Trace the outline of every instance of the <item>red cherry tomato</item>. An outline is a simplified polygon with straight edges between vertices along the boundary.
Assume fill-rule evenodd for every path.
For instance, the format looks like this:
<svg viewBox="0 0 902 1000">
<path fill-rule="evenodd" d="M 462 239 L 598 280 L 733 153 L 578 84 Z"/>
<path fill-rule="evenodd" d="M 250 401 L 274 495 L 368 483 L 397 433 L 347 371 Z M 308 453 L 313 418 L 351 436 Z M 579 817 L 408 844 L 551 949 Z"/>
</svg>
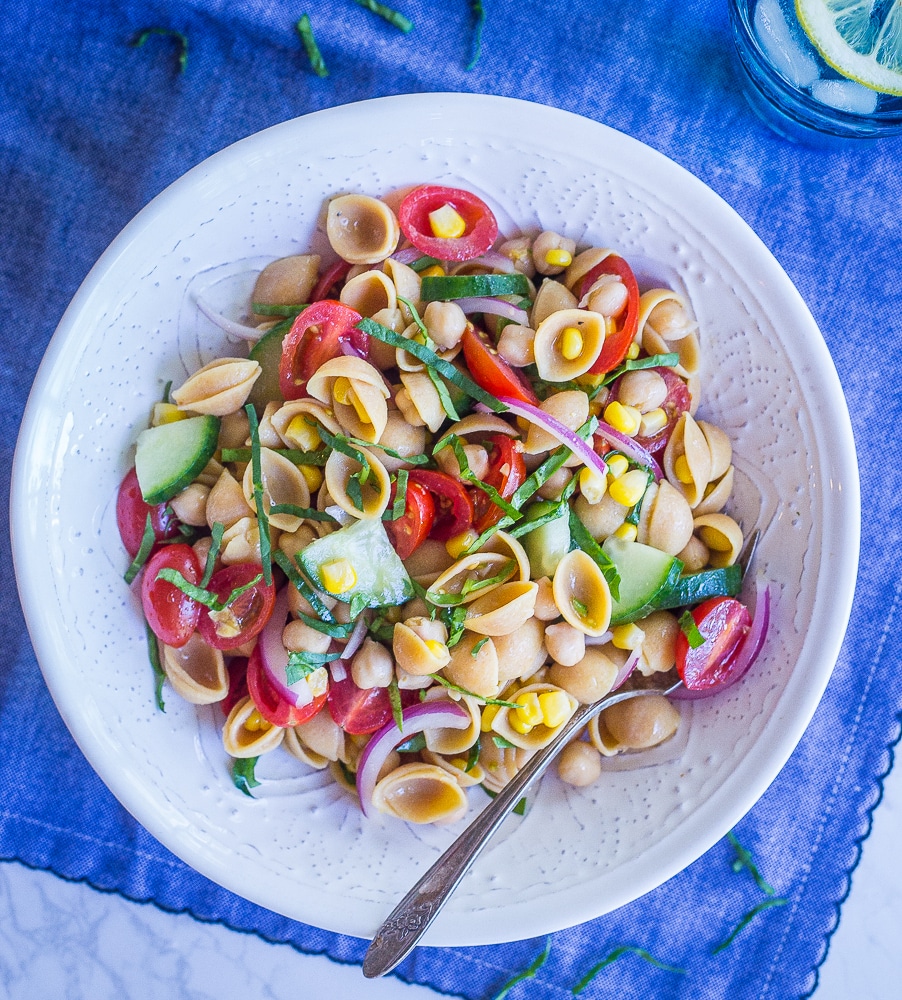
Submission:
<svg viewBox="0 0 902 1000">
<path fill-rule="evenodd" d="M 705 642 L 697 647 L 692 649 L 683 631 L 678 633 L 676 643 L 676 668 L 688 691 L 712 692 L 728 684 L 733 664 L 751 626 L 751 616 L 746 607 L 736 599 L 728 597 L 714 597 L 703 602 L 692 611 L 692 616 Z"/>
<path fill-rule="evenodd" d="M 344 280 L 350 269 L 351 263 L 340 259 L 329 267 L 320 277 L 310 296 L 311 303 L 326 299 L 337 284 Z"/>
<path fill-rule="evenodd" d="M 602 374 L 612 370 L 623 360 L 638 330 L 639 290 L 635 276 L 629 264 L 621 256 L 613 255 L 606 258 L 588 272 L 581 283 L 580 297 L 584 296 L 599 277 L 604 274 L 617 275 L 626 287 L 628 295 L 625 312 L 617 319 L 617 326 L 614 332 L 606 337 L 599 357 L 589 370 L 593 374 Z"/>
<path fill-rule="evenodd" d="M 124 478 L 119 488 L 116 511 L 118 528 L 123 544 L 130 556 L 136 556 L 140 548 L 148 514 L 150 514 L 156 542 L 175 537 L 179 534 L 180 521 L 167 504 L 150 505 L 144 502 L 134 467 Z"/>
<path fill-rule="evenodd" d="M 276 589 L 273 584 L 267 585 L 261 578 L 257 583 L 237 596 L 221 614 L 214 613 L 212 618 L 210 609 L 203 607 L 196 627 L 208 645 L 221 650 L 233 649 L 256 637 L 262 630 L 271 616 L 275 600 Z M 229 565 L 214 573 L 207 588 L 221 600 L 226 600 L 232 592 L 248 583 L 261 573 L 261 566 L 251 563 Z"/>
<path fill-rule="evenodd" d="M 398 219 L 401 230 L 410 243 L 424 254 L 446 261 L 466 261 L 478 257 L 491 247 L 498 235 L 498 224 L 490 208 L 474 194 L 461 189 L 432 185 L 425 185 L 413 189 L 404 198 L 399 206 Z M 429 218 L 430 213 L 449 204 L 463 219 L 466 227 L 462 236 L 454 238 L 442 238 L 434 235 Z"/>
<path fill-rule="evenodd" d="M 405 511 L 401 518 L 384 522 L 388 536 L 399 557 L 403 560 L 407 559 L 428 536 L 435 520 L 436 506 L 432 496 L 424 485 L 413 481 L 408 481 L 405 502 Z M 396 494 L 396 488 L 393 483 L 389 505 L 390 509 Z"/>
<path fill-rule="evenodd" d="M 247 676 L 248 658 L 236 656 L 232 658 L 228 664 L 229 686 L 227 696 L 219 703 L 224 715 L 228 716 L 234 706 L 241 700 L 248 695 Z"/>
<path fill-rule="evenodd" d="M 361 315 L 341 302 L 326 299 L 312 304 L 299 314 L 283 341 L 279 373 L 280 389 L 285 400 L 301 399 L 306 393 L 306 382 L 324 363 L 342 355 L 342 344 L 348 344 L 363 355 L 367 352 L 368 336 L 355 325 L 361 321 Z"/>
<path fill-rule="evenodd" d="M 309 703 L 301 707 L 295 706 L 283 699 L 270 683 L 263 668 L 259 647 L 255 647 L 248 661 L 247 672 L 247 683 L 248 693 L 261 716 L 273 725 L 285 728 L 296 726 L 312 718 L 325 706 L 329 691 L 317 696 Z"/>
<path fill-rule="evenodd" d="M 436 506 L 435 517 L 429 536 L 443 542 L 460 534 L 472 527 L 474 514 L 473 502 L 468 492 L 460 481 L 442 472 L 422 469 L 414 469 L 409 472 L 408 487 L 412 483 L 416 483 L 424 487 L 429 491 Z"/>
<path fill-rule="evenodd" d="M 509 397 L 521 402 L 537 406 L 541 403 L 525 378 L 502 358 L 486 333 L 469 324 L 463 334 L 462 347 L 467 366 L 473 379 L 482 388 L 496 396 Z"/>
<path fill-rule="evenodd" d="M 195 631 L 202 606 L 173 584 L 163 579 L 157 579 L 157 575 L 162 568 L 176 569 L 189 583 L 197 584 L 202 574 L 196 555 L 190 546 L 179 543 L 165 546 L 152 556 L 144 568 L 141 589 L 142 604 L 146 619 L 155 635 L 166 645 L 177 648 L 185 645 Z"/>
<path fill-rule="evenodd" d="M 660 453 L 666 446 L 675 426 L 681 415 L 690 409 L 691 399 L 687 384 L 669 368 L 657 367 L 650 370 L 655 372 L 663 378 L 667 386 L 667 395 L 661 406 L 667 416 L 667 423 L 659 432 L 649 436 L 636 436 L 635 441 L 652 454 Z M 620 383 L 620 378 L 610 386 L 612 399 L 617 399 Z"/>
<path fill-rule="evenodd" d="M 491 434 L 486 436 L 485 443 L 488 447 L 490 464 L 483 481 L 496 489 L 503 499 L 508 500 L 527 477 L 520 443 L 504 434 Z M 504 512 L 481 490 L 473 489 L 474 520 L 473 529 L 480 534 L 500 520 Z"/>
<path fill-rule="evenodd" d="M 349 734 L 370 734 L 393 720 L 393 711 L 387 688 L 377 687 L 366 689 L 359 688 L 349 674 L 342 680 L 331 682 L 328 698 L 328 709 L 335 723 Z M 414 703 L 418 697 L 415 691 L 401 690 L 400 693 L 402 708 Z"/>
</svg>

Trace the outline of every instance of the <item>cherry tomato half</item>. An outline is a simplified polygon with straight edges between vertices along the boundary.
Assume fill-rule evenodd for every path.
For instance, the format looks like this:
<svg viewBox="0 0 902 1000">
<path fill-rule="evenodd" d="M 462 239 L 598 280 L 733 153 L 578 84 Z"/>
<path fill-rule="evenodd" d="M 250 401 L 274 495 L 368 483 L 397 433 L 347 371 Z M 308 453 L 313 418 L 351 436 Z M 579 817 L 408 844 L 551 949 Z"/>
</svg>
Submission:
<svg viewBox="0 0 902 1000">
<path fill-rule="evenodd" d="M 229 687 L 227 695 L 219 704 L 223 713 L 227 718 L 235 704 L 248 695 L 247 676 L 248 658 L 237 656 L 231 658 L 228 664 Z"/>
<path fill-rule="evenodd" d="M 261 716 L 273 725 L 285 728 L 296 726 L 312 718 L 325 706 L 328 695 L 328 690 L 317 696 L 309 703 L 300 707 L 291 704 L 282 698 L 269 681 L 263 667 L 261 654 L 257 645 L 248 660 L 246 677 L 248 692 L 254 704 Z"/>
<path fill-rule="evenodd" d="M 331 682 L 328 697 L 328 708 L 334 722 L 349 734 L 371 734 L 393 720 L 393 712 L 387 688 L 379 687 L 364 689 L 357 686 L 349 673 L 343 680 Z M 419 699 L 415 691 L 401 690 L 400 693 L 402 708 L 414 703 Z"/>
<path fill-rule="evenodd" d="M 668 368 L 658 367 L 649 369 L 664 378 L 667 388 L 667 395 L 661 405 L 667 416 L 667 423 L 659 432 L 649 436 L 636 435 L 635 441 L 652 454 L 657 454 L 665 448 L 680 416 L 690 408 L 691 398 L 687 384 L 676 374 Z M 620 383 L 620 378 L 610 386 L 610 399 L 617 399 Z"/>
<path fill-rule="evenodd" d="M 349 262 L 339 259 L 324 271 L 310 295 L 310 303 L 316 302 L 328 298 L 330 293 L 347 275 L 351 267 Z"/>
<path fill-rule="evenodd" d="M 617 319 L 617 326 L 614 332 L 606 337 L 599 356 L 590 369 L 591 374 L 602 374 L 612 370 L 623 360 L 638 330 L 639 290 L 635 276 L 630 266 L 623 258 L 617 255 L 611 255 L 603 260 L 587 273 L 581 284 L 580 297 L 584 296 L 599 277 L 604 274 L 617 275 L 625 285 L 628 295 L 625 312 Z"/>
<path fill-rule="evenodd" d="M 536 406 L 541 404 L 526 379 L 502 358 L 486 333 L 469 323 L 462 337 L 462 347 L 467 366 L 472 377 L 481 388 L 494 395 L 512 398 L 518 401 Z"/>
<path fill-rule="evenodd" d="M 166 645 L 177 648 L 185 645 L 195 631 L 202 606 L 173 584 L 163 579 L 157 579 L 158 572 L 164 568 L 176 569 L 189 583 L 197 584 L 201 576 L 200 566 L 192 548 L 185 544 L 176 543 L 162 548 L 152 556 L 144 568 L 141 589 L 142 603 L 145 617 L 155 635 Z"/>
<path fill-rule="evenodd" d="M 473 524 L 474 510 L 472 500 L 468 492 L 461 482 L 449 475 L 438 471 L 416 469 L 409 471 L 408 488 L 412 482 L 427 488 L 436 506 L 435 517 L 429 536 L 437 540 L 444 542 L 468 530 Z"/>
<path fill-rule="evenodd" d="M 257 583 L 237 596 L 221 613 L 214 612 L 203 606 L 196 626 L 208 645 L 221 650 L 233 649 L 256 637 L 262 630 L 271 616 L 275 600 L 276 589 L 273 584 L 267 585 L 261 578 Z M 226 600 L 233 591 L 247 584 L 261 573 L 261 566 L 251 563 L 228 565 L 214 573 L 207 588 L 221 600 Z"/>
<path fill-rule="evenodd" d="M 432 185 L 425 185 L 413 189 L 404 198 L 399 206 L 398 219 L 401 230 L 410 243 L 424 254 L 446 261 L 466 261 L 478 257 L 491 247 L 498 235 L 498 224 L 490 208 L 474 194 L 461 189 Z M 434 236 L 428 215 L 448 204 L 458 213 L 465 223 L 465 231 L 460 237 L 446 238 Z"/>
<path fill-rule="evenodd" d="M 714 597 L 703 602 L 692 611 L 692 616 L 705 642 L 693 649 L 682 631 L 677 634 L 676 645 L 676 668 L 688 690 L 712 692 L 728 684 L 732 666 L 751 626 L 751 617 L 747 608 L 735 598 L 725 597 Z"/>
<path fill-rule="evenodd" d="M 355 325 L 361 321 L 360 313 L 337 301 L 326 299 L 310 305 L 298 315 L 283 342 L 279 373 L 280 389 L 285 400 L 299 399 L 306 395 L 306 382 L 324 363 L 342 355 L 342 344 L 349 344 L 363 355 L 367 354 L 368 336 Z"/>
<path fill-rule="evenodd" d="M 401 518 L 384 522 L 387 534 L 397 554 L 402 560 L 406 560 L 428 536 L 435 520 L 436 506 L 432 496 L 426 487 L 420 483 L 408 480 L 405 502 L 405 511 Z M 390 509 L 395 498 L 396 488 L 393 483 L 389 505 Z"/>
<path fill-rule="evenodd" d="M 483 481 L 496 489 L 503 499 L 508 500 L 527 477 L 520 443 L 504 434 L 491 434 L 486 436 L 484 443 L 489 450 L 489 467 Z M 474 489 L 473 494 L 474 518 L 474 530 L 480 534 L 500 520 L 504 513 L 483 490 Z"/>
<path fill-rule="evenodd" d="M 116 512 L 118 529 L 123 544 L 130 556 L 136 556 L 140 548 L 148 514 L 150 514 L 156 542 L 175 537 L 179 534 L 180 522 L 168 504 L 149 505 L 144 501 L 134 467 L 127 474 L 120 485 L 117 500 Z"/>
</svg>

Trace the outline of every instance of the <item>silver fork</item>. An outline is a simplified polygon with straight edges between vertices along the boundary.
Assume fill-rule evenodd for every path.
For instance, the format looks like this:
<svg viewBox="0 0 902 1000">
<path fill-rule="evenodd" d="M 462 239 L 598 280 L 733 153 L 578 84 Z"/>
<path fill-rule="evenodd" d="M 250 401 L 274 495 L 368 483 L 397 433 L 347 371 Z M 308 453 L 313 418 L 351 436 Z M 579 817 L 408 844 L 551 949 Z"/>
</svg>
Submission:
<svg viewBox="0 0 902 1000">
<path fill-rule="evenodd" d="M 363 973 L 368 978 L 376 978 L 389 972 L 412 951 L 505 818 L 573 736 L 593 718 L 612 705 L 634 698 L 654 694 L 669 695 L 682 686 L 681 680 L 664 689 L 656 688 L 620 690 L 591 704 L 580 706 L 568 722 L 548 745 L 537 752 L 407 893 L 378 930 L 364 958 Z M 755 530 L 747 541 L 738 561 L 745 576 L 754 556 L 761 532 Z"/>
<path fill-rule="evenodd" d="M 364 958 L 363 973 L 368 979 L 385 975 L 405 958 L 416 945 L 501 823 L 574 735 L 593 718 L 612 705 L 634 698 L 654 694 L 669 695 L 683 684 L 679 681 L 666 689 L 632 689 L 614 693 L 594 703 L 580 706 L 551 742 L 537 752 L 407 893 L 378 930 Z"/>
</svg>

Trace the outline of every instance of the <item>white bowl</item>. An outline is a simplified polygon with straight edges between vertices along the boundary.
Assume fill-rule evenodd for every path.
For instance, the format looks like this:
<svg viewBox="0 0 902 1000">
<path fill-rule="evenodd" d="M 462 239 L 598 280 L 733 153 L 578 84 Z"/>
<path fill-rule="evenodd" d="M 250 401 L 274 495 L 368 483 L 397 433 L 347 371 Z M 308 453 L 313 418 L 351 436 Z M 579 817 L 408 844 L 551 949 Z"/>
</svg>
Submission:
<svg viewBox="0 0 902 1000">
<path fill-rule="evenodd" d="M 723 426 L 733 438 L 738 476 L 733 510 L 745 527 L 763 530 L 754 568 L 774 584 L 773 622 L 764 652 L 744 681 L 714 699 L 687 703 L 681 739 L 646 756 L 616 762 L 595 787 L 577 791 L 547 776 L 526 818 L 510 818 L 427 934 L 427 945 L 484 944 L 539 935 L 598 916 L 654 888 L 705 852 L 754 804 L 787 760 L 813 714 L 836 660 L 850 611 L 859 540 L 859 485 L 848 413 L 829 354 L 814 321 L 787 276 L 747 225 L 706 186 L 660 154 L 598 123 L 550 108 L 496 97 L 444 94 L 387 98 L 324 111 L 268 129 L 212 156 L 164 191 L 125 228 L 84 281 L 52 338 L 28 402 L 16 453 L 11 513 L 18 585 L 38 659 L 60 712 L 89 761 L 124 806 L 169 849 L 211 879 L 254 902 L 314 926 L 370 937 L 398 899 L 462 828 L 419 828 L 385 818 L 364 819 L 354 802 L 320 773 L 303 775 L 290 758 L 261 760 L 260 772 L 271 776 L 253 801 L 233 788 L 219 738 L 218 707 L 196 710 L 169 691 L 165 715 L 156 710 L 138 601 L 121 580 L 127 562 L 115 526 L 115 492 L 133 457 L 132 445 L 167 380 L 178 381 L 227 347 L 221 335 L 197 313 L 192 295 L 225 277 L 310 246 L 324 197 L 348 190 L 377 193 L 405 184 L 434 182 L 472 189 L 494 207 L 503 230 L 554 228 L 584 244 L 611 245 L 637 265 L 641 282 L 663 281 L 689 294 L 699 320 L 704 353 L 702 414 Z"/>
</svg>

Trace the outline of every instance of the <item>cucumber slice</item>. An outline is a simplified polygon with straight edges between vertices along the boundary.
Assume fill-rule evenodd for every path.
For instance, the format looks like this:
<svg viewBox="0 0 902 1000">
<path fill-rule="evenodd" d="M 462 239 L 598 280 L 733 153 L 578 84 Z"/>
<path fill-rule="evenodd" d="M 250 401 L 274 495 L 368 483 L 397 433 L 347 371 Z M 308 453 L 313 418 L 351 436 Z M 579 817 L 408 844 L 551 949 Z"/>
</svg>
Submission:
<svg viewBox="0 0 902 1000">
<path fill-rule="evenodd" d="M 682 576 L 670 587 L 666 587 L 655 596 L 652 601 L 653 609 L 669 609 L 695 604 L 713 596 L 735 596 L 740 592 L 743 573 L 738 563 L 724 568 L 707 570 Z"/>
<path fill-rule="evenodd" d="M 341 594 L 333 594 L 339 601 L 350 603 L 357 595 L 366 600 L 366 607 L 396 606 L 404 603 L 414 596 L 413 585 L 401 560 L 392 546 L 381 520 L 376 518 L 358 520 L 311 543 L 300 553 L 299 560 L 306 575 L 315 586 L 322 590 L 320 569 L 325 563 L 339 559 L 348 559 L 358 578 L 354 586 Z"/>
<path fill-rule="evenodd" d="M 521 540 L 530 563 L 533 577 L 552 576 L 562 558 L 569 552 L 571 545 L 571 536 L 567 507 L 550 501 L 542 501 L 530 505 L 525 514 L 525 518 L 519 524 L 542 517 L 552 511 L 555 507 L 560 507 L 560 515 L 522 536 Z"/>
<path fill-rule="evenodd" d="M 619 598 L 613 602 L 611 624 L 616 625 L 635 621 L 649 613 L 654 600 L 663 590 L 673 588 L 681 575 L 683 565 L 679 559 L 653 547 L 611 536 L 604 541 L 602 548 L 617 568 L 620 577 Z"/>
<path fill-rule="evenodd" d="M 149 428 L 138 435 L 135 464 L 137 477 L 144 501 L 149 504 L 157 504 L 165 502 L 187 487 L 206 465 L 217 448 L 220 423 L 219 418 L 211 415 L 200 415 Z"/>
<path fill-rule="evenodd" d="M 524 275 L 519 273 L 436 276 L 423 277 L 421 283 L 421 301 L 425 303 L 432 301 L 446 301 L 459 298 L 478 297 L 488 297 L 504 295 L 530 295 L 530 289 L 528 281 Z"/>
<path fill-rule="evenodd" d="M 267 405 L 270 400 L 282 401 L 279 377 L 279 371 L 282 353 L 282 341 L 289 331 L 293 321 L 278 323 L 271 329 L 254 345 L 249 354 L 249 359 L 257 361 L 261 367 L 261 371 L 252 388 L 247 401 L 252 403 L 260 416 Z"/>
</svg>

